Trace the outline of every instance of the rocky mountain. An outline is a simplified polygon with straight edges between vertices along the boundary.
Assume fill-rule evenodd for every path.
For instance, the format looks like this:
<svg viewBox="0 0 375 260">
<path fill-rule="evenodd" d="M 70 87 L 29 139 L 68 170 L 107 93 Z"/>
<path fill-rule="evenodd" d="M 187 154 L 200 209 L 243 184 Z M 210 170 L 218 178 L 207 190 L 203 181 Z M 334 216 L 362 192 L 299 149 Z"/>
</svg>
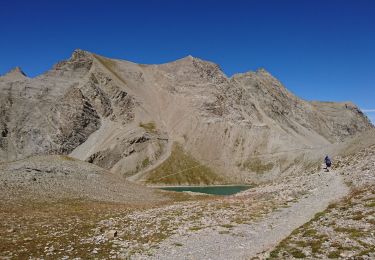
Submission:
<svg viewBox="0 0 375 260">
<path fill-rule="evenodd" d="M 272 178 L 290 169 L 298 162 L 305 168 L 306 158 L 319 157 L 335 143 L 374 127 L 365 116 L 353 103 L 311 102 L 300 99 L 287 90 L 277 79 L 263 69 L 227 77 L 216 64 L 189 56 L 173 62 L 157 65 L 147 65 L 106 58 L 86 51 L 76 50 L 68 60 L 57 63 L 52 69 L 35 78 L 28 78 L 18 67 L 0 78 L 0 162 L 13 161 L 36 155 L 48 155 L 55 154 L 66 155 L 95 164 L 112 172 L 134 180 L 152 183 L 188 184 L 244 182 Z"/>
</svg>

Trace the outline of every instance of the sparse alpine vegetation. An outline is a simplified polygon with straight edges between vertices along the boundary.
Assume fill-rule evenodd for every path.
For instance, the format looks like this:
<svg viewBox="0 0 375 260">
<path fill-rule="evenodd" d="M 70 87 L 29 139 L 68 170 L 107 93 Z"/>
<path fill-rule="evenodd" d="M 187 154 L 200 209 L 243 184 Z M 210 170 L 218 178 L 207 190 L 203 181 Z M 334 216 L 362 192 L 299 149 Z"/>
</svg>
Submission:
<svg viewBox="0 0 375 260">
<path fill-rule="evenodd" d="M 298 229 L 293 232 L 289 237 L 281 242 L 270 254 L 270 259 L 291 258 L 289 257 L 299 258 L 303 258 L 307 257 L 316 259 L 339 258 L 347 259 L 347 258 L 370 259 L 375 258 L 375 249 L 374 245 L 375 239 L 374 235 L 375 221 L 374 217 L 375 211 L 373 205 L 375 201 L 375 189 L 372 187 L 366 187 L 358 191 L 355 191 L 347 197 L 341 201 L 330 205 L 328 209 L 320 213 L 316 214 L 315 218 Z"/>
<path fill-rule="evenodd" d="M 157 131 L 156 127 L 155 122 L 149 122 L 147 123 L 140 123 L 139 126 L 147 131 L 152 133 L 156 133 Z"/>
<path fill-rule="evenodd" d="M 245 161 L 244 163 L 238 165 L 243 169 L 252 172 L 254 172 L 258 174 L 262 174 L 273 169 L 273 163 L 265 163 L 260 160 L 261 159 L 256 158 L 254 159 Z"/>
<path fill-rule="evenodd" d="M 208 167 L 204 165 L 199 162 L 186 152 L 183 149 L 180 144 L 176 143 L 172 147 L 172 152 L 169 158 L 165 160 L 162 164 L 155 169 L 150 171 L 147 175 L 146 179 L 146 183 L 155 184 L 180 185 L 200 185 L 221 184 L 226 182 L 223 178 Z"/>
</svg>

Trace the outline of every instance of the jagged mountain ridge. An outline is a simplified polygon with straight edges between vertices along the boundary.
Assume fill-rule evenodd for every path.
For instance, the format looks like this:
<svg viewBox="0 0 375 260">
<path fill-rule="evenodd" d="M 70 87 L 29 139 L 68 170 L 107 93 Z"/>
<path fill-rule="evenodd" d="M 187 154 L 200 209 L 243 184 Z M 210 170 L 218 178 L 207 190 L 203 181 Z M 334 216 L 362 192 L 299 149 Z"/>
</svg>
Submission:
<svg viewBox="0 0 375 260">
<path fill-rule="evenodd" d="M 119 174 L 130 176 L 138 180 L 147 178 L 147 172 L 163 162 L 173 151 L 173 143 L 180 143 L 189 155 L 212 168 L 231 183 L 249 177 L 260 177 L 253 165 L 253 155 L 311 147 L 326 146 L 372 128 L 371 123 L 353 103 L 308 102 L 300 99 L 288 91 L 281 83 L 265 70 L 237 74 L 229 78 L 223 73 L 218 65 L 189 56 L 173 62 L 159 65 L 147 65 L 111 59 L 77 49 L 70 59 L 58 63 L 49 71 L 35 78 L 28 78 L 18 69 L 0 78 L 0 159 L 4 161 L 14 160 L 38 154 L 68 154 L 79 159 L 88 161 Z M 277 159 L 283 160 L 283 165 L 272 164 L 266 171 L 275 174 L 285 167 L 298 156 L 281 154 Z"/>
</svg>

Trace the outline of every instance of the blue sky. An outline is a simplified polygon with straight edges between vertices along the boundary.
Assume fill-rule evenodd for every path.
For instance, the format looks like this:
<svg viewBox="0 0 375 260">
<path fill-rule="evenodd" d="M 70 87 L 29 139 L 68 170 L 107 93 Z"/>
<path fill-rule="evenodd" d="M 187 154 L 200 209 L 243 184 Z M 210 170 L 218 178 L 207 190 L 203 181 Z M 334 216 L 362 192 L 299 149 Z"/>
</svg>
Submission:
<svg viewBox="0 0 375 260">
<path fill-rule="evenodd" d="M 73 49 L 80 48 L 111 57 L 129 60 L 141 63 L 161 63 L 174 60 L 190 54 L 219 64 L 227 75 L 263 67 L 283 82 L 287 88 L 302 98 L 309 100 L 342 101 L 351 100 L 362 108 L 368 110 L 367 114 L 375 123 L 375 1 L 369 0 L 293 0 L 233 1 L 207 0 L 176 0 L 100 1 L 96 0 L 30 1 L 4 0 L 0 4 L 0 75 L 15 66 L 20 66 L 30 76 L 35 76 L 47 70 L 55 63 L 70 56 Z"/>
</svg>

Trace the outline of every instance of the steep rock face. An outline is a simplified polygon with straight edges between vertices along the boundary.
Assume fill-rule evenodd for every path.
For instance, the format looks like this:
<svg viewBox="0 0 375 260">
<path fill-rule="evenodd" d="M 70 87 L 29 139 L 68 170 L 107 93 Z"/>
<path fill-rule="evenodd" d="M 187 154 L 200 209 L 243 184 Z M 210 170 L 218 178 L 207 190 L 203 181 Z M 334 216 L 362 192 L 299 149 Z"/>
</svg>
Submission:
<svg viewBox="0 0 375 260">
<path fill-rule="evenodd" d="M 223 176 L 227 182 L 238 182 L 247 179 L 272 178 L 289 169 L 293 163 L 309 156 L 307 152 L 317 148 L 316 153 L 336 142 L 372 128 L 370 122 L 354 104 L 348 103 L 307 102 L 290 93 L 277 79 L 264 70 L 237 74 L 229 79 L 216 64 L 189 56 L 173 62 L 159 65 L 146 65 L 110 59 L 77 49 L 69 60 L 60 62 L 52 69 L 41 76 L 31 79 L 16 71 L 0 78 L 0 160 L 11 160 L 35 154 L 68 153 L 77 158 L 88 161 L 117 173 L 141 180 L 147 179 L 149 174 L 169 157 L 174 143 L 181 143 L 187 156 L 194 158 Z"/>
<path fill-rule="evenodd" d="M 100 119 L 97 113 L 79 89 L 72 87 L 74 88 L 68 90 L 59 103 L 51 108 L 52 117 L 50 118 L 52 122 L 55 121 L 55 124 L 58 128 L 56 133 L 52 137 L 53 142 L 58 145 L 59 149 L 57 152 L 61 154 L 65 154 L 70 152 L 78 145 L 84 142 L 90 134 L 97 130 L 100 126 Z"/>
<path fill-rule="evenodd" d="M 93 105 L 98 113 L 103 117 L 109 117 L 113 121 L 119 122 L 123 124 L 126 124 L 130 122 L 134 119 L 133 108 L 134 110 L 134 100 L 128 94 L 128 93 L 122 90 L 115 83 L 114 85 L 111 78 L 107 76 L 102 72 L 93 72 L 89 74 L 88 79 L 86 83 L 80 86 L 80 88 L 83 93 Z"/>
<path fill-rule="evenodd" d="M 33 79 L 22 77 L 18 77 L 14 80 L 9 81 L 9 73 L 0 79 L 0 127 L 3 131 L 1 143 L 2 160 L 13 160 L 37 154 L 69 153 L 78 145 L 85 141 L 89 135 L 100 127 L 100 120 L 98 115 L 91 105 L 78 88 L 78 86 L 90 69 L 92 64 L 92 59 L 82 51 L 78 51 L 73 54 L 71 59 L 65 62 L 58 63 L 53 69 L 44 74 Z"/>
</svg>

